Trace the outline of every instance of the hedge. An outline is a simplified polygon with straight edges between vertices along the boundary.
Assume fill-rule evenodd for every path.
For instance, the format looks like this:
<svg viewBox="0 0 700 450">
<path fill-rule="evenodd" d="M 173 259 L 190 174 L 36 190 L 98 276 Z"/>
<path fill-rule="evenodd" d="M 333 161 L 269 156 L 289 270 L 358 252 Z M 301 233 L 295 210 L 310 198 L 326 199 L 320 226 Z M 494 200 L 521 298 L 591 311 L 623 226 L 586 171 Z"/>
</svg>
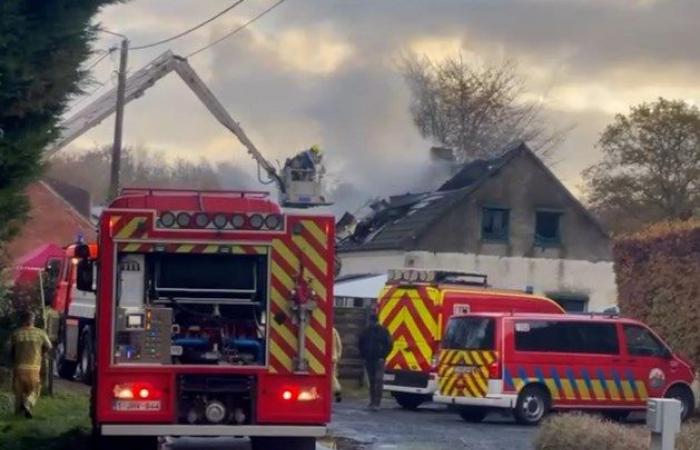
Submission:
<svg viewBox="0 0 700 450">
<path fill-rule="evenodd" d="M 549 417 L 542 423 L 535 438 L 534 446 L 535 450 L 649 450 L 649 434 L 641 427 L 629 427 L 603 420 L 596 416 L 579 413 L 571 413 L 569 414 L 556 414 Z"/>
<path fill-rule="evenodd" d="M 540 427 L 535 437 L 534 444 L 535 450 L 648 450 L 650 446 L 650 433 L 645 425 L 624 425 L 604 420 L 599 417 L 587 414 L 576 413 L 555 414 L 547 418 Z M 685 423 L 676 439 L 675 450 L 698 450 L 700 446 L 700 423 Z"/>
<path fill-rule="evenodd" d="M 618 239 L 613 246 L 614 264 L 617 282 L 619 306 L 622 314 L 645 322 L 664 337 L 674 350 L 690 358 L 696 366 L 700 368 L 700 220 L 686 222 L 657 224 L 639 233 Z"/>
</svg>

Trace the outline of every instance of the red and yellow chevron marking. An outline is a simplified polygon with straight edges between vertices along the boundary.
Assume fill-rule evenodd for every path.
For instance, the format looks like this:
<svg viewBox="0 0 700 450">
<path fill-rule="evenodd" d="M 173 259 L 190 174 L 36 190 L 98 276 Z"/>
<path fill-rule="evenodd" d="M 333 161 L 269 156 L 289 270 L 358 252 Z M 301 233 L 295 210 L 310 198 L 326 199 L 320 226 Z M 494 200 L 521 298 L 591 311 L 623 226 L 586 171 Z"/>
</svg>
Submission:
<svg viewBox="0 0 700 450">
<path fill-rule="evenodd" d="M 438 368 L 438 388 L 441 395 L 458 397 L 485 397 L 488 392 L 488 367 L 497 357 L 497 353 L 492 351 L 441 350 Z"/>
<path fill-rule="evenodd" d="M 125 216 L 115 215 L 110 218 L 110 226 L 113 239 L 148 239 L 150 227 L 148 223 L 149 218 L 145 216 Z"/>
<path fill-rule="evenodd" d="M 185 243 L 167 243 L 161 244 L 157 243 L 123 242 L 118 245 L 119 252 L 138 253 L 145 253 L 159 251 L 174 253 L 187 253 L 210 254 L 222 253 L 237 254 L 264 255 L 268 253 L 268 246 L 262 245 L 235 245 L 213 244 Z"/>
<path fill-rule="evenodd" d="M 331 292 L 334 254 L 327 234 L 314 220 L 300 220 L 301 232 L 290 237 L 274 239 L 271 247 L 270 326 L 270 373 L 289 373 L 294 371 L 294 359 L 297 354 L 297 345 L 298 325 L 292 320 L 291 301 L 291 292 L 295 285 L 297 276 L 301 270 L 319 297 L 319 305 L 313 310 L 310 322 L 305 331 L 305 357 L 308 361 L 310 372 L 314 374 L 325 374 L 328 369 L 330 346 L 330 327 L 332 308 Z"/>
<path fill-rule="evenodd" d="M 412 287 L 388 286 L 381 294 L 379 308 L 379 322 L 388 329 L 394 341 L 393 349 L 387 358 L 386 367 L 392 369 L 400 369 L 418 371 L 430 371 L 434 344 L 440 338 L 439 307 L 440 296 L 438 289 L 426 286 Z"/>
</svg>

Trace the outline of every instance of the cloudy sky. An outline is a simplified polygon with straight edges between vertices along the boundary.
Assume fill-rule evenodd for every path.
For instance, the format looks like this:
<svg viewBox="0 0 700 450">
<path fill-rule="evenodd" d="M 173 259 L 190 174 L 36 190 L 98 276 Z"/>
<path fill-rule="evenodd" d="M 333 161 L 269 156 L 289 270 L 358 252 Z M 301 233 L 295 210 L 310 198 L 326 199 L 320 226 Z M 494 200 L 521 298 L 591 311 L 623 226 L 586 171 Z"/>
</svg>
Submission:
<svg viewBox="0 0 700 450">
<path fill-rule="evenodd" d="M 333 179 L 347 183 L 340 196 L 358 204 L 367 195 L 384 195 L 418 189 L 436 182 L 436 171 L 430 169 L 427 150 L 431 144 L 419 136 L 408 113 L 409 93 L 396 68 L 397 56 L 410 50 L 436 59 L 457 53 L 481 62 L 517 61 L 528 86 L 528 97 L 542 103 L 547 118 L 557 127 L 575 126 L 554 155 L 554 172 L 577 194 L 581 170 L 601 157 L 595 146 L 599 134 L 616 113 L 625 113 L 630 105 L 664 96 L 700 103 L 698 24 L 700 20 L 700 0 L 287 0 L 281 6 L 237 35 L 191 58 L 190 62 L 267 157 L 278 161 L 315 142 L 324 147 Z M 256 168 L 238 143 L 212 118 L 176 76 L 171 75 L 126 108 L 125 143 L 162 151 L 166 156 L 231 162 L 252 177 Z M 106 28 L 128 35 L 134 47 L 173 35 L 205 19 L 227 6 L 232 0 L 135 0 L 105 9 L 97 19 Z M 276 0 L 248 0 L 210 25 L 168 45 L 130 53 L 130 70 L 136 70 L 168 48 L 183 56 L 214 40 L 272 4 Z M 73 143 L 67 151 L 77 151 L 111 141 L 113 121 L 109 120 Z M 95 68 L 95 79 L 113 87 L 118 57 L 116 53 Z M 106 35 L 95 44 L 99 50 L 118 44 L 117 39 Z"/>
</svg>

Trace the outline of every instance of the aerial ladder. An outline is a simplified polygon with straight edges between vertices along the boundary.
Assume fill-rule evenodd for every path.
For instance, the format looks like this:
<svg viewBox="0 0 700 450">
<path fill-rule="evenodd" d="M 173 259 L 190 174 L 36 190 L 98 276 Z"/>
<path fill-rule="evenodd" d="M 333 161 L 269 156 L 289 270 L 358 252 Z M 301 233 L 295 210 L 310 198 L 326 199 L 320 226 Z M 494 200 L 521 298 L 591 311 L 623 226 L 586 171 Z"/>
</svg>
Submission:
<svg viewBox="0 0 700 450">
<path fill-rule="evenodd" d="M 313 169 L 296 167 L 287 164 L 279 171 L 268 161 L 248 137 L 239 124 L 231 116 L 185 59 L 168 50 L 128 77 L 125 84 L 125 103 L 141 97 L 148 88 L 173 71 L 183 80 L 215 118 L 236 137 L 258 164 L 258 177 L 262 183 L 275 182 L 278 188 L 280 197 L 280 203 L 283 207 L 302 208 L 329 205 L 325 197 L 323 185 L 324 168 L 322 162 L 317 162 Z M 116 88 L 112 88 L 60 124 L 61 136 L 45 150 L 44 157 L 49 158 L 71 142 L 115 112 L 116 108 Z M 260 168 L 266 173 L 268 180 L 261 180 Z"/>
</svg>

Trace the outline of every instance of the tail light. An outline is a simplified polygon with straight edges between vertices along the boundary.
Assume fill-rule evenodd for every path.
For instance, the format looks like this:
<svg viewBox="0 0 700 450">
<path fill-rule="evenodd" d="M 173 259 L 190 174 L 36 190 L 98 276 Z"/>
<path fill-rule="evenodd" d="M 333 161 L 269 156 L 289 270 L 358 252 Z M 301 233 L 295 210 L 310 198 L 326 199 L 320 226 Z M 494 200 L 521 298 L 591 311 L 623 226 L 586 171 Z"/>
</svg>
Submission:
<svg viewBox="0 0 700 450">
<path fill-rule="evenodd" d="M 497 359 L 491 363 L 488 367 L 489 378 L 492 379 L 501 379 L 502 377 L 502 367 L 500 361 Z"/>
<path fill-rule="evenodd" d="M 148 400 L 159 399 L 161 395 L 160 391 L 156 389 L 149 383 L 122 383 L 118 384 L 115 384 L 113 390 L 113 395 L 115 399 L 122 400 Z"/>
<path fill-rule="evenodd" d="M 291 401 L 295 400 L 299 402 L 306 402 L 313 401 L 321 399 L 321 396 L 315 386 L 309 388 L 304 388 L 284 389 L 281 394 L 282 399 L 286 401 Z"/>
</svg>

